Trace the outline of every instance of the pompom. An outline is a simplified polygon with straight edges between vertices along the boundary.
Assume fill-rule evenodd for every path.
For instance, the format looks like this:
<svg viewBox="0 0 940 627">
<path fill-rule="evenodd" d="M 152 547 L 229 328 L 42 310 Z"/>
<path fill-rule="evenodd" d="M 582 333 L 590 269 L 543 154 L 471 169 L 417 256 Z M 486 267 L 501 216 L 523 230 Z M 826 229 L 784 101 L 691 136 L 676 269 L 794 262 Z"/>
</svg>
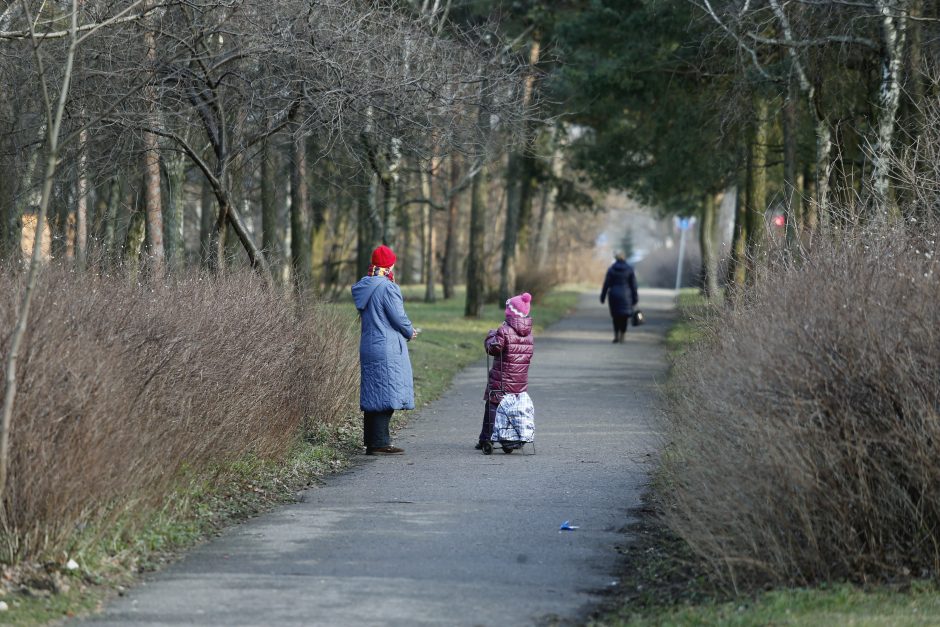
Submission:
<svg viewBox="0 0 940 627">
<path fill-rule="evenodd" d="M 530 294 L 528 293 L 524 293 L 521 295 L 521 299 L 526 303 L 530 303 L 532 298 Z"/>
</svg>

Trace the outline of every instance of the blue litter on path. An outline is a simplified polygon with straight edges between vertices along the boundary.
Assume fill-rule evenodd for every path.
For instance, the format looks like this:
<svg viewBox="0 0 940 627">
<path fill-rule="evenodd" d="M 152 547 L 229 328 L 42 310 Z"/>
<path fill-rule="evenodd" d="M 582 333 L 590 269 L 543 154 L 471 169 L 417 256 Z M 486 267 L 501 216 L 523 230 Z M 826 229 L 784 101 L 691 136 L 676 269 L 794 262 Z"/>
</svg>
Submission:
<svg viewBox="0 0 940 627">
<path fill-rule="evenodd" d="M 577 529 L 580 527 L 576 526 L 570 525 L 570 521 L 565 520 L 561 525 L 559 531 L 572 531 Z"/>
</svg>

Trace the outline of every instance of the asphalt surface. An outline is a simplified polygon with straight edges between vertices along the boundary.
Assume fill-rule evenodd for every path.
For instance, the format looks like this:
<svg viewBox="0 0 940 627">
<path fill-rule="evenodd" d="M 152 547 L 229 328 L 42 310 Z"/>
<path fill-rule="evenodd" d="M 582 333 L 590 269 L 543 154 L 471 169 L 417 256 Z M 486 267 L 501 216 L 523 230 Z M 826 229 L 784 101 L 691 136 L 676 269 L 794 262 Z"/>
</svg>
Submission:
<svg viewBox="0 0 940 627">
<path fill-rule="evenodd" d="M 629 330 L 624 344 L 613 344 L 610 316 L 594 294 L 584 294 L 577 312 L 536 337 L 535 355 L 530 371 L 530 392 L 536 408 L 535 445 L 507 456 L 498 449 L 489 457 L 473 449 L 482 421 L 485 368 L 482 361 L 459 374 L 449 392 L 415 416 L 394 442 L 407 450 L 402 457 L 359 457 L 354 468 L 305 493 L 305 499 L 233 528 L 142 583 L 87 622 L 102 625 L 522 625 L 583 621 L 606 589 L 617 585 L 618 545 L 626 541 L 623 531 L 647 481 L 651 454 L 657 445 L 658 389 L 666 374 L 662 338 L 674 316 L 672 291 L 641 291 L 640 303 L 649 323 Z M 566 520 L 579 529 L 562 532 L 558 527 Z"/>
</svg>

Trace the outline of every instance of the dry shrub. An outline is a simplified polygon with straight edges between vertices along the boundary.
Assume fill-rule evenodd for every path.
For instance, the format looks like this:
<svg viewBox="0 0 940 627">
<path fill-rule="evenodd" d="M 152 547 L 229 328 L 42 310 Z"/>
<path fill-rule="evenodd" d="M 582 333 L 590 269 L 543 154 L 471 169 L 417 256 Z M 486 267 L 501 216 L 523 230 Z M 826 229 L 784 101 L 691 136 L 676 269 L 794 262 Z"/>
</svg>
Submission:
<svg viewBox="0 0 940 627">
<path fill-rule="evenodd" d="M 734 583 L 764 581 L 799 583 L 838 579 L 859 580 L 940 573 L 940 311 L 939 250 L 930 228 L 901 227 L 821 242 L 798 262 L 772 263 L 745 300 L 714 317 L 707 339 L 678 359 L 675 372 L 676 386 L 669 428 L 672 445 L 664 459 L 661 491 L 669 524 L 722 575 Z"/>
<path fill-rule="evenodd" d="M 116 519 L 132 527 L 135 516 L 144 517 L 184 481 L 210 481 L 230 462 L 250 456 L 268 459 L 283 455 L 313 421 L 339 420 L 356 389 L 357 354 L 349 326 L 319 307 L 300 317 L 288 300 L 265 290 L 255 276 L 192 277 L 158 289 L 127 285 L 126 279 L 71 272 L 63 268 L 48 268 L 41 274 L 19 370 L 19 389 L 11 433 L 11 473 L 3 501 L 1 561 L 8 563 L 64 548 L 75 529 L 103 528 Z M 0 275 L 0 292 L 11 296 L 0 302 L 0 328 L 12 329 L 14 295 L 22 289 L 21 276 Z M 9 331 L 0 342 L 4 355 L 9 344 Z"/>
<path fill-rule="evenodd" d="M 539 304 L 560 282 L 560 278 L 557 273 L 547 269 L 541 268 L 527 268 L 517 274 L 516 281 L 516 293 L 528 292 L 532 297 L 533 303 Z"/>
</svg>

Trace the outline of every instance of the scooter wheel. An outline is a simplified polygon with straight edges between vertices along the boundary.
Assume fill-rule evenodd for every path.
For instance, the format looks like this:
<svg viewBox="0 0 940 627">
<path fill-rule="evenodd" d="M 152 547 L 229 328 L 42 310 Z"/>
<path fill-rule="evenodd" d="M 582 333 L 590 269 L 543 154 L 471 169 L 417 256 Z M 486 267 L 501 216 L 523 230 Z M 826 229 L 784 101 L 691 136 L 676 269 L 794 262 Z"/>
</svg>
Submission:
<svg viewBox="0 0 940 627">
<path fill-rule="evenodd" d="M 489 442 L 483 442 L 482 451 L 484 455 L 491 455 L 493 451 L 493 447 L 491 443 Z"/>
</svg>

